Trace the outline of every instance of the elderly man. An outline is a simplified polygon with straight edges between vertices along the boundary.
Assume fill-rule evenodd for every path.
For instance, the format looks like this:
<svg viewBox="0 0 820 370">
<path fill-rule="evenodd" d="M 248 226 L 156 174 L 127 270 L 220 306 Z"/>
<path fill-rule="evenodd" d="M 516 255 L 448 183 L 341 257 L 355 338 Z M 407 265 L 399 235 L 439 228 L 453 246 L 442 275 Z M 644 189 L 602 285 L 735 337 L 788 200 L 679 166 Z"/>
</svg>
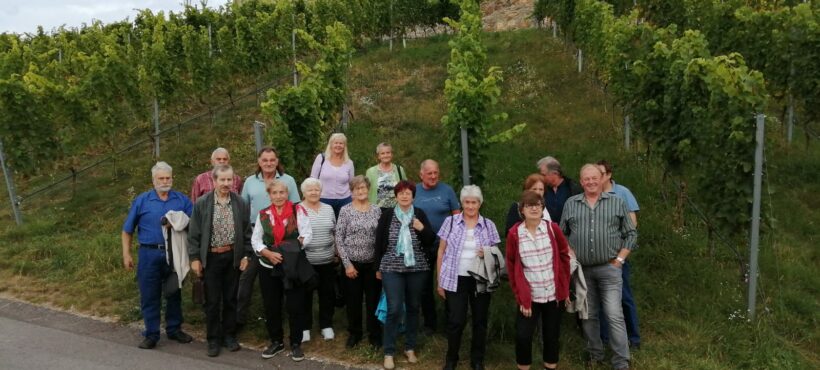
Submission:
<svg viewBox="0 0 820 370">
<path fill-rule="evenodd" d="M 214 190 L 215 186 L 213 179 L 213 170 L 200 173 L 194 180 L 191 192 L 191 201 L 195 203 L 198 198 L 207 193 Z M 230 161 L 230 156 L 227 149 L 221 147 L 214 150 L 211 155 L 211 163 L 213 167 L 220 165 L 229 165 Z M 233 184 L 230 191 L 239 194 L 243 185 L 243 179 L 234 173 L 233 180 Z"/>
<path fill-rule="evenodd" d="M 639 326 L 637 308 L 630 286 L 631 270 L 631 263 L 628 261 L 623 264 L 622 271 L 622 279 L 623 283 L 622 294 L 622 305 L 629 343 L 630 348 L 636 349 L 640 347 L 641 341 L 639 331 Z M 623 185 L 617 184 L 612 179 L 612 166 L 607 160 L 600 160 L 596 164 L 603 173 L 602 181 L 603 185 L 602 190 L 607 193 L 621 198 L 626 204 L 630 219 L 637 228 L 637 213 L 640 209 L 637 200 L 629 189 Z M 601 320 L 601 337 L 604 342 L 608 342 L 609 338 L 605 317 L 598 315 Z"/>
<path fill-rule="evenodd" d="M 449 216 L 460 212 L 460 203 L 452 187 L 439 181 L 440 177 L 439 166 L 437 162 L 431 159 L 422 161 L 420 168 L 421 183 L 416 184 L 416 193 L 413 206 L 423 210 L 427 216 L 434 231 L 437 234 L 445 218 Z M 430 286 L 423 290 L 421 303 L 425 329 L 428 334 L 434 332 L 437 324 L 435 301 L 433 291 L 436 285 L 435 270 L 430 268 L 429 275 Z M 437 254 L 432 254 L 428 260 L 435 261 Z"/>
<path fill-rule="evenodd" d="M 554 157 L 548 156 L 541 159 L 537 162 L 537 166 L 540 172 L 544 177 L 545 189 L 544 196 L 546 208 L 552 220 L 560 221 L 565 202 L 569 197 L 582 193 L 582 188 L 570 178 L 564 176 L 560 163 Z"/>
<path fill-rule="evenodd" d="M 200 278 L 204 277 L 207 342 L 207 354 L 211 357 L 218 356 L 222 345 L 231 351 L 238 351 L 240 347 L 236 339 L 236 292 L 240 266 L 244 269 L 252 252 L 250 245 L 251 230 L 249 220 L 249 206 L 239 195 L 232 191 L 235 174 L 229 165 L 216 165 L 211 174 L 216 189 L 205 194 L 197 201 L 189 224 L 188 241 L 188 252 L 191 263 L 191 270 Z"/>
<path fill-rule="evenodd" d="M 137 279 L 140 292 L 140 304 L 145 326 L 144 339 L 138 346 L 143 349 L 151 349 L 155 347 L 160 337 L 160 313 L 164 282 L 173 272 L 166 258 L 166 246 L 162 231 L 161 219 L 170 211 L 181 211 L 188 215 L 192 213 L 192 203 L 184 194 L 171 190 L 173 182 L 171 166 L 164 162 L 157 162 L 151 169 L 154 189 L 141 194 L 134 199 L 122 229 L 122 251 L 124 268 L 129 271 L 133 270 L 134 264 L 130 251 L 134 232 L 138 230 L 139 247 L 138 252 Z M 189 343 L 193 338 L 181 330 L 183 319 L 181 305 L 181 294 L 178 289 L 174 294 L 166 297 L 165 329 L 168 338 L 183 343 Z"/>
<path fill-rule="evenodd" d="M 600 334 L 598 312 L 602 309 L 609 324 L 610 344 L 613 351 L 612 364 L 615 369 L 628 369 L 630 357 L 629 349 L 621 304 L 622 284 L 621 269 L 631 251 L 636 245 L 637 233 L 634 225 L 629 217 L 625 201 L 602 191 L 603 174 L 595 164 L 588 164 L 583 166 L 580 173 L 581 182 L 584 192 L 569 198 L 566 202 L 560 224 L 582 267 L 588 289 L 587 296 L 589 307 L 588 319 L 583 321 L 584 334 L 591 363 L 603 361 L 604 351 Z"/>
</svg>

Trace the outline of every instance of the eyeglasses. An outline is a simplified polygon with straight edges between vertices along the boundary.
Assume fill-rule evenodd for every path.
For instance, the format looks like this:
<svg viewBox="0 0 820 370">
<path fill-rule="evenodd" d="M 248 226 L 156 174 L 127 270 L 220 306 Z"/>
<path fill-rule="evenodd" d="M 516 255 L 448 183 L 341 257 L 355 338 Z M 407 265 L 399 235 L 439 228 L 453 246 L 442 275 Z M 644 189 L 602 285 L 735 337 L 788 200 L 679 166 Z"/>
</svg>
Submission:
<svg viewBox="0 0 820 370">
<path fill-rule="evenodd" d="M 540 209 L 544 206 L 540 203 L 535 203 L 537 204 L 530 204 L 524 205 L 524 208 L 535 209 Z"/>
</svg>

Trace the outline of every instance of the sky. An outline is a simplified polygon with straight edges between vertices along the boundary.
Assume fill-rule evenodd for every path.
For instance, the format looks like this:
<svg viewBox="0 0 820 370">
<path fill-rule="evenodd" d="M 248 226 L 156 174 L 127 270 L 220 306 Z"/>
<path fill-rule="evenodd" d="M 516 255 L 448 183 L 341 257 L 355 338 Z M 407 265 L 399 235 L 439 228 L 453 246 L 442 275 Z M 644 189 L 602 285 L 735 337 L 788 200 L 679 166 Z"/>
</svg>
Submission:
<svg viewBox="0 0 820 370">
<path fill-rule="evenodd" d="M 150 9 L 155 12 L 162 10 L 166 12 L 171 11 L 181 11 L 183 7 L 183 0 L 0 0 L 0 33 L 6 32 L 17 33 L 32 33 L 36 31 L 38 25 L 42 25 L 46 32 L 62 25 L 69 27 L 80 27 L 83 23 L 90 24 L 94 18 L 108 24 L 126 19 L 133 20 L 137 13 L 136 9 Z M 208 6 L 213 8 L 225 4 L 228 0 L 207 0 Z M 200 0 L 191 0 L 192 5 L 200 5 Z"/>
</svg>

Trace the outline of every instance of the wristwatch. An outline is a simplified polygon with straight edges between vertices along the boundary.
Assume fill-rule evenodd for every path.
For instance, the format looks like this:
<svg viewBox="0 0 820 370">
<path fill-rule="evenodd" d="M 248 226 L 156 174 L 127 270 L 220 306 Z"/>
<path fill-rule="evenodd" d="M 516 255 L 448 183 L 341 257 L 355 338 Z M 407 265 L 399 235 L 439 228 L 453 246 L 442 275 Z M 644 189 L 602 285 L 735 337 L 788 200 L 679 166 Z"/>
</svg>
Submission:
<svg viewBox="0 0 820 370">
<path fill-rule="evenodd" d="M 615 259 L 621 264 L 623 265 L 625 263 L 625 259 L 619 256 L 618 255 Z"/>
</svg>

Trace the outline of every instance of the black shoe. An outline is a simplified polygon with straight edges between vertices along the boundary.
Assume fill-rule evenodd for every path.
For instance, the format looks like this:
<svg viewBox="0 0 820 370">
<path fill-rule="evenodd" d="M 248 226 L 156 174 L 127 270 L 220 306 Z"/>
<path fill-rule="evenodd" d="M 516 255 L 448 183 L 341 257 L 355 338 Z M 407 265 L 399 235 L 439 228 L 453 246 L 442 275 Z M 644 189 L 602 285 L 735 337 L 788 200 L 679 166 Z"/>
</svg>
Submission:
<svg viewBox="0 0 820 370">
<path fill-rule="evenodd" d="M 436 332 L 434 327 L 426 326 L 424 328 L 424 335 L 429 337 L 434 335 L 435 333 Z"/>
<path fill-rule="evenodd" d="M 630 350 L 634 350 L 635 351 L 640 350 L 641 344 L 636 342 L 630 342 L 629 345 Z"/>
<path fill-rule="evenodd" d="M 284 350 L 284 344 L 280 341 L 276 341 L 271 344 L 264 352 L 263 350 L 262 356 L 263 358 L 268 359 L 273 357 Z"/>
<path fill-rule="evenodd" d="M 145 349 L 152 349 L 156 347 L 157 341 L 149 338 L 144 338 L 142 342 L 138 345 L 138 348 Z"/>
<path fill-rule="evenodd" d="M 350 335 L 347 340 L 345 344 L 346 348 L 350 349 L 354 347 L 360 342 L 361 338 L 361 336 L 354 335 Z"/>
<path fill-rule="evenodd" d="M 483 362 L 476 362 L 478 363 L 473 363 L 471 366 L 471 370 L 485 370 L 485 366 L 484 366 Z"/>
<path fill-rule="evenodd" d="M 292 350 L 291 355 L 292 360 L 298 362 L 304 360 L 304 354 L 302 350 L 300 345 L 295 345 L 297 346 L 292 346 Z"/>
<path fill-rule="evenodd" d="M 443 368 L 443 370 L 455 370 L 457 362 L 448 362 L 450 361 L 446 362 Z"/>
<path fill-rule="evenodd" d="M 241 347 L 237 341 L 234 337 L 226 337 L 224 341 L 224 345 L 230 352 L 234 352 L 239 351 Z"/>
<path fill-rule="evenodd" d="M 220 353 L 220 346 L 218 342 L 216 341 L 210 341 L 208 342 L 207 355 L 210 357 L 217 357 Z"/>
<path fill-rule="evenodd" d="M 171 334 L 167 334 L 168 339 L 173 340 L 175 340 L 180 343 L 190 343 L 193 339 L 191 336 L 181 330 L 179 330 L 176 332 Z"/>
</svg>

